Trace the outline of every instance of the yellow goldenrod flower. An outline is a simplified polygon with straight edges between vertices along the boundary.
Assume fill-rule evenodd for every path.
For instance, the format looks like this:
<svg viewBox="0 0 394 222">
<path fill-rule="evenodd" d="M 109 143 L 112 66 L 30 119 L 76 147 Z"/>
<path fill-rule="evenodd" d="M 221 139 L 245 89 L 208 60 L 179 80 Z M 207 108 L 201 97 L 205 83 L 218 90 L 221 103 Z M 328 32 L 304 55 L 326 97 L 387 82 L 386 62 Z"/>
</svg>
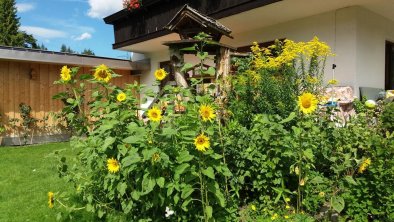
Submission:
<svg viewBox="0 0 394 222">
<path fill-rule="evenodd" d="M 323 197 L 321 198 L 325 197 L 325 192 L 319 192 L 318 196 L 319 194 L 319 197 Z"/>
<path fill-rule="evenodd" d="M 251 209 L 254 211 L 256 211 L 257 208 L 256 207 L 253 203 L 251 206 Z"/>
<path fill-rule="evenodd" d="M 208 121 L 212 121 L 216 116 L 215 111 L 210 105 L 201 105 L 199 109 L 199 113 L 201 117 L 204 122 Z"/>
<path fill-rule="evenodd" d="M 63 66 L 61 70 L 61 75 L 60 73 L 61 79 L 65 82 L 69 82 L 67 81 L 71 80 L 71 71 L 67 66 Z"/>
<path fill-rule="evenodd" d="M 126 94 L 122 92 L 117 95 L 117 100 L 120 102 L 124 101 L 126 98 Z"/>
<path fill-rule="evenodd" d="M 114 173 L 118 172 L 120 168 L 120 164 L 119 163 L 116 159 L 112 158 L 110 159 L 108 159 L 107 162 L 107 167 L 109 172 Z"/>
<path fill-rule="evenodd" d="M 359 173 L 363 173 L 371 163 L 371 159 L 369 158 L 368 158 L 364 160 L 359 167 L 358 172 Z"/>
<path fill-rule="evenodd" d="M 53 208 L 54 206 L 54 193 L 52 192 L 48 192 L 48 204 L 49 208 Z"/>
<path fill-rule="evenodd" d="M 328 84 L 333 85 L 337 85 L 339 83 L 338 80 L 334 79 L 332 79 L 328 81 Z"/>
<path fill-rule="evenodd" d="M 203 152 L 205 152 L 210 146 L 210 142 L 208 137 L 203 134 L 201 134 L 195 138 L 194 141 L 194 145 L 195 145 L 197 150 Z"/>
<path fill-rule="evenodd" d="M 285 202 L 290 202 L 291 199 L 289 198 L 285 198 Z"/>
<path fill-rule="evenodd" d="M 167 76 L 167 72 L 163 69 L 159 69 L 157 70 L 156 70 L 154 74 L 157 80 L 161 81 L 162 80 Z"/>
<path fill-rule="evenodd" d="M 103 63 L 95 68 L 94 77 L 97 81 L 106 82 L 106 83 L 109 82 L 112 77 L 110 69 L 105 65 Z"/>
<path fill-rule="evenodd" d="M 318 78 L 310 76 L 307 76 L 307 82 L 311 84 L 317 84 L 319 82 Z"/>
<path fill-rule="evenodd" d="M 287 215 L 284 216 L 285 219 L 289 219 L 289 216 Z"/>
<path fill-rule="evenodd" d="M 301 111 L 305 114 L 309 114 L 315 111 L 317 107 L 318 101 L 315 95 L 314 95 L 310 93 L 303 93 L 298 99 L 298 103 L 300 110 Z"/>
<path fill-rule="evenodd" d="M 286 209 L 290 209 L 291 207 L 288 205 L 285 206 Z"/>
<path fill-rule="evenodd" d="M 152 121 L 154 122 L 158 122 L 160 121 L 162 117 L 161 112 L 161 110 L 156 107 L 152 107 L 154 108 L 149 109 L 147 113 L 148 118 Z"/>
</svg>

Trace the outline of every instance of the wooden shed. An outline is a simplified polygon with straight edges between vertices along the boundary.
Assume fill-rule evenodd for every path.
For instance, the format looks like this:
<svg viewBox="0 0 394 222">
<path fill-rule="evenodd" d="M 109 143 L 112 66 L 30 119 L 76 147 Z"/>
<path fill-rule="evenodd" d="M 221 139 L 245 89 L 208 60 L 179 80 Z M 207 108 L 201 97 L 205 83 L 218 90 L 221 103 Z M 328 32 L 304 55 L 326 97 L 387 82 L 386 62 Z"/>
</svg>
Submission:
<svg viewBox="0 0 394 222">
<path fill-rule="evenodd" d="M 0 46 L 0 110 L 2 125 L 6 126 L 6 131 L 2 133 L 2 141 L 1 145 L 19 145 L 26 142 L 21 142 L 21 137 L 23 133 L 17 130 L 20 125 L 21 118 L 19 105 L 23 103 L 31 107 L 31 113 L 32 117 L 38 120 L 37 125 L 37 130 L 29 137 L 31 137 L 27 143 L 35 143 L 51 141 L 59 141 L 68 139 L 68 134 L 56 120 L 52 114 L 58 113 L 63 107 L 62 102 L 52 99 L 52 96 L 64 90 L 64 86 L 60 85 L 53 85 L 54 81 L 59 79 L 60 70 L 62 66 L 67 65 L 70 67 L 76 66 L 80 67 L 80 73 L 92 73 L 93 67 L 101 64 L 105 64 L 109 67 L 122 76 L 111 81 L 114 85 L 122 86 L 126 83 L 139 82 L 139 76 L 134 74 L 144 70 L 148 70 L 150 67 L 149 63 L 138 62 L 138 63 L 126 60 L 84 55 L 18 48 Z"/>
</svg>

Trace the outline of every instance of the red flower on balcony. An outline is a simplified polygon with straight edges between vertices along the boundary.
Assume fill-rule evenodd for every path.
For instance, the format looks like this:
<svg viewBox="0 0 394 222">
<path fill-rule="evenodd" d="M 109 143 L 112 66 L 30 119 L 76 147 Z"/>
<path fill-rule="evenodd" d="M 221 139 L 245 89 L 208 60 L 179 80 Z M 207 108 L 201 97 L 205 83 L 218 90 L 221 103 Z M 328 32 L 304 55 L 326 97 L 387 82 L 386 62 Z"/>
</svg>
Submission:
<svg viewBox="0 0 394 222">
<path fill-rule="evenodd" d="M 123 0 L 123 5 L 124 9 L 131 11 L 129 10 L 131 10 L 140 8 L 142 4 L 142 0 Z"/>
</svg>

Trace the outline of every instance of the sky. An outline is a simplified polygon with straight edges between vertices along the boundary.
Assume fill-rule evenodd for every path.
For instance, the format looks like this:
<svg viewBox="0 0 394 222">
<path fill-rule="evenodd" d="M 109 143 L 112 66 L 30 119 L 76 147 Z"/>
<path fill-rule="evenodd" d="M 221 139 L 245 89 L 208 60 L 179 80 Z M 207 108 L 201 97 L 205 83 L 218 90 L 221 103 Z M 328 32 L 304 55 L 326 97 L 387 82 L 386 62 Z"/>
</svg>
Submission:
<svg viewBox="0 0 394 222">
<path fill-rule="evenodd" d="M 123 51 L 115 50 L 111 49 L 114 42 L 113 26 L 104 23 L 103 18 L 116 12 L 122 9 L 122 0 L 16 0 L 16 5 L 21 25 L 20 29 L 32 35 L 37 39 L 39 44 L 43 43 L 50 51 L 60 51 L 62 43 L 68 46 L 73 50 L 80 52 L 86 49 L 91 49 L 98 56 L 127 59 L 130 53 Z"/>
</svg>

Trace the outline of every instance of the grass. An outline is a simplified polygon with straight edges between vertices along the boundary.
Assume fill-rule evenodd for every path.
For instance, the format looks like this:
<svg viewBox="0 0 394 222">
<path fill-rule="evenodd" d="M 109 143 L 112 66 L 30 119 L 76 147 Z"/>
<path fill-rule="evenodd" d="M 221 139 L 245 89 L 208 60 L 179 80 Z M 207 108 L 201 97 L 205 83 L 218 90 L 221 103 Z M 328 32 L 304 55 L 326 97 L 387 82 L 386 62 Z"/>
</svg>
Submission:
<svg viewBox="0 0 394 222">
<path fill-rule="evenodd" d="M 58 177 L 56 165 L 58 161 L 50 154 L 57 150 L 65 150 L 62 154 L 66 157 L 74 156 L 76 152 L 71 149 L 69 143 L 54 143 L 50 144 L 18 147 L 0 147 L 0 217 L 0 221 L 38 221 L 42 222 L 49 221 L 56 221 L 56 215 L 60 212 L 57 208 L 51 209 L 48 206 L 48 197 L 47 195 L 49 191 L 56 192 L 60 191 L 63 192 L 74 193 L 72 185 L 66 182 L 61 178 Z M 90 220 L 88 214 L 84 210 L 77 221 L 83 221 Z"/>
</svg>

